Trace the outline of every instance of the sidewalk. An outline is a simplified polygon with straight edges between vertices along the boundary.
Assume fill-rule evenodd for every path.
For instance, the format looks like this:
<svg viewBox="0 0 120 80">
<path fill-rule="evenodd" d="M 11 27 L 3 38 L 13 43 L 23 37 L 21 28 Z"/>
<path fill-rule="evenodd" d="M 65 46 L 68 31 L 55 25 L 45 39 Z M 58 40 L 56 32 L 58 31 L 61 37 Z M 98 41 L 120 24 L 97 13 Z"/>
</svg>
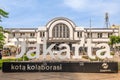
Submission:
<svg viewBox="0 0 120 80">
<path fill-rule="evenodd" d="M 36 72 L 30 73 L 3 73 L 1 70 L 0 72 L 0 80 L 120 80 L 120 72 L 118 73 L 73 73 L 65 72 L 67 73 L 63 72 L 55 72 L 57 73 L 53 72 L 43 73 L 44 72 L 39 73 L 41 72 L 38 72 L 34 73 Z"/>
</svg>

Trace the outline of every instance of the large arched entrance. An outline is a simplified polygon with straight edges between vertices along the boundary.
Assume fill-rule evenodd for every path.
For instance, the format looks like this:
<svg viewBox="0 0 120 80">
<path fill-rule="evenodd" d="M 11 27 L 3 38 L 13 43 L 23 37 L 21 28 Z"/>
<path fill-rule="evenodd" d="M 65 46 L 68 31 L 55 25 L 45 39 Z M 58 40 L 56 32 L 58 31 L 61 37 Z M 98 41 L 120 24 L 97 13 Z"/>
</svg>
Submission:
<svg viewBox="0 0 120 80">
<path fill-rule="evenodd" d="M 59 23 L 57 24 L 53 27 L 52 34 L 53 38 L 69 38 L 70 36 L 70 31 L 67 25 L 63 23 Z"/>
<path fill-rule="evenodd" d="M 71 20 L 67 18 L 59 17 L 60 18 L 55 18 L 48 22 L 48 24 L 46 25 L 48 33 L 47 35 L 48 35 L 47 43 L 49 47 L 50 45 L 55 43 L 56 45 L 54 48 L 54 50 L 59 50 L 59 47 L 58 46 L 63 43 L 68 44 L 70 48 L 71 51 L 72 49 L 72 44 L 77 42 L 76 41 L 75 39 L 74 41 L 74 37 L 75 37 L 74 33 L 76 26 Z"/>
</svg>

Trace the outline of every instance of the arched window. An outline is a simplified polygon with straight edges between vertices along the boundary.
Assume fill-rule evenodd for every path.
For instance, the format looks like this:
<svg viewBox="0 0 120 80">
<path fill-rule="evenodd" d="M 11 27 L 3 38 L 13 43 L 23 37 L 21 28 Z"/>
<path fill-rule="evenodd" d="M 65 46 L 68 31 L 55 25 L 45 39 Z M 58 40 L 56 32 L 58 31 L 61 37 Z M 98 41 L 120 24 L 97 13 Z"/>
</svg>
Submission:
<svg viewBox="0 0 120 80">
<path fill-rule="evenodd" d="M 67 25 L 62 23 L 58 23 L 60 24 L 56 24 L 53 29 L 52 32 L 53 38 L 69 38 L 70 34 L 70 33 L 69 29 Z"/>
</svg>

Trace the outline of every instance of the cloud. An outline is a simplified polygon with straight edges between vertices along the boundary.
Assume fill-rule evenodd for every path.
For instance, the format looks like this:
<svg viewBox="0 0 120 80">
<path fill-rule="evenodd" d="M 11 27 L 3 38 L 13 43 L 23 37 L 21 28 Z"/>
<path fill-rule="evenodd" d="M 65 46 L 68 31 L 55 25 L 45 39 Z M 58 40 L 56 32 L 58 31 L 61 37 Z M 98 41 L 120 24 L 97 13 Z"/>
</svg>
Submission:
<svg viewBox="0 0 120 80">
<path fill-rule="evenodd" d="M 71 8 L 76 11 L 81 12 L 88 12 L 92 14 L 99 14 L 103 13 L 108 12 L 112 15 L 118 14 L 120 12 L 119 7 L 119 5 L 120 1 L 118 0 L 64 0 L 64 5 L 70 8 Z"/>
<path fill-rule="evenodd" d="M 0 3 L 0 8 L 4 9 L 5 11 L 9 12 L 9 18 L 5 19 L 6 18 L 3 18 L 3 22 L 0 24 L 3 25 L 5 27 L 31 27 L 35 26 L 35 23 L 37 27 L 38 26 L 37 22 L 38 24 L 41 18 L 42 18 L 42 14 L 40 14 L 38 6 L 39 5 L 38 0 L 32 1 L 34 0 L 12 0 L 12 2 L 8 2 L 8 0 L 4 0 L 4 1 L 1 0 Z"/>
<path fill-rule="evenodd" d="M 7 20 L 2 22 L 1 24 L 4 24 L 5 29 L 7 27 L 36 27 L 40 26 L 41 22 L 41 20 L 42 16 L 40 15 L 36 15 L 32 17 L 26 16 L 26 19 L 24 16 L 15 18 L 14 17 L 11 19 L 7 19 Z M 38 25 L 38 23 L 39 23 L 39 24 Z"/>
<path fill-rule="evenodd" d="M 30 10 L 36 9 L 38 5 L 39 5 L 38 0 L 32 1 L 34 0 L 11 0 L 11 2 L 8 2 L 8 0 L 1 0 L 0 3 L 0 7 L 10 12 L 13 11 L 21 9 L 25 10 L 23 9 L 32 9 Z M 33 6 L 34 5 L 36 6 Z"/>
<path fill-rule="evenodd" d="M 0 8 L 4 9 L 5 11 L 9 12 L 9 18 L 5 19 L 6 18 L 3 18 L 3 22 L 0 24 L 6 27 L 31 27 L 40 25 L 44 25 L 51 19 L 55 17 L 57 17 L 61 16 L 70 18 L 72 20 L 78 25 L 87 26 L 85 25 L 89 26 L 89 19 L 92 18 L 92 23 L 95 23 L 92 25 L 99 26 L 103 26 L 104 22 L 104 13 L 107 12 L 109 13 L 111 22 L 119 24 L 120 21 L 119 18 L 120 11 L 119 6 L 120 1 L 118 0 L 11 0 L 11 2 L 7 0 L 0 0 Z"/>
<path fill-rule="evenodd" d="M 82 1 L 78 0 L 64 0 L 64 4 L 67 5 L 67 6 L 72 8 L 76 10 L 82 9 L 86 6 L 85 5 L 86 0 L 80 0 Z"/>
</svg>

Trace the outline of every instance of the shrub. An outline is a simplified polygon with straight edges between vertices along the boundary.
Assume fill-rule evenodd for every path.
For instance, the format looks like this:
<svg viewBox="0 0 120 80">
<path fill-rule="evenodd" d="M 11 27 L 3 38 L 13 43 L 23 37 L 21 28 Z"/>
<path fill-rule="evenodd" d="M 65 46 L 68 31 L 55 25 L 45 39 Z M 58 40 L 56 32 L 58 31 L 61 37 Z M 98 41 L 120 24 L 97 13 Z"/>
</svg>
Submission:
<svg viewBox="0 0 120 80">
<path fill-rule="evenodd" d="M 2 67 L 2 63 L 5 62 L 9 62 L 17 60 L 15 59 L 1 59 L 0 62 L 0 70 Z"/>
<path fill-rule="evenodd" d="M 18 61 L 16 60 L 20 61 L 23 61 L 23 57 L 25 62 L 26 61 L 28 61 L 29 60 L 25 54 L 22 58 L 14 59 L 0 59 L 0 70 L 2 67 L 3 62 L 7 62 Z"/>
<path fill-rule="evenodd" d="M 25 61 L 28 61 L 29 60 L 27 56 L 25 54 L 23 57 Z"/>
<path fill-rule="evenodd" d="M 110 52 L 111 55 L 115 55 L 115 53 L 114 52 Z"/>
<path fill-rule="evenodd" d="M 83 56 L 82 57 L 82 58 L 86 59 L 90 59 L 89 58 L 87 55 L 85 55 Z"/>
</svg>

